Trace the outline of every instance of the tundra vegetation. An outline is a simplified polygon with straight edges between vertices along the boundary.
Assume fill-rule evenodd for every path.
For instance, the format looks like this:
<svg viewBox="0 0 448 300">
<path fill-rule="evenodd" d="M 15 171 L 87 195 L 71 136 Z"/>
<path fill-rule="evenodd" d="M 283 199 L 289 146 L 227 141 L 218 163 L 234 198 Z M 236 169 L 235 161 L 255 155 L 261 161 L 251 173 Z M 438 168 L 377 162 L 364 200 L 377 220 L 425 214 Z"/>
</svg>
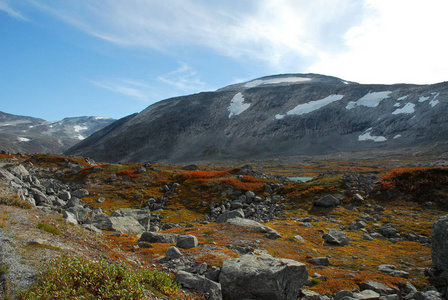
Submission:
<svg viewBox="0 0 448 300">
<path fill-rule="evenodd" d="M 64 214 L 65 206 L 55 208 L 45 204 L 34 206 L 3 183 L 0 200 L 0 229 L 13 243 L 24 264 L 28 264 L 39 270 L 35 283 L 18 294 L 23 299 L 52 299 L 68 297 L 74 299 L 204 299 L 204 293 L 183 288 L 173 280 L 175 271 L 187 270 L 200 274 L 221 268 L 224 261 L 249 253 L 269 254 L 276 258 L 289 259 L 306 264 L 309 279 L 301 289 L 330 297 L 341 291 L 359 289 L 361 284 L 370 281 L 381 283 L 391 288 L 402 289 L 410 281 L 420 292 L 435 284 L 428 273 L 432 266 L 429 238 L 432 225 L 437 218 L 448 213 L 448 170 L 440 161 L 416 157 L 406 160 L 387 159 L 350 161 L 301 159 L 253 161 L 250 166 L 244 166 L 244 162 L 216 162 L 203 165 L 183 166 L 151 164 L 112 164 L 96 163 L 83 158 L 46 155 L 14 155 L 0 154 L 4 170 L 21 165 L 42 182 L 56 181 L 74 190 L 82 188 L 89 192 L 79 200 L 91 213 L 100 210 L 110 216 L 120 209 L 147 209 L 151 211 L 149 222 L 152 232 L 177 235 L 194 235 L 197 239 L 197 246 L 180 249 L 181 257 L 173 260 L 166 257 L 170 247 L 177 246 L 175 242 L 143 242 L 141 235 L 105 230 L 94 232 L 86 230 L 87 226 L 70 223 Z M 280 237 L 273 238 L 252 228 L 216 221 L 223 212 L 241 208 L 247 216 L 276 231 Z M 350 242 L 343 246 L 324 241 L 324 236 L 333 229 L 343 230 Z M 316 205 L 316 201 L 330 195 L 337 200 L 336 205 Z M 4 281 L 4 295 L 17 295 L 10 283 Z M 314 178 L 305 182 L 288 180 L 297 176 Z M 383 265 L 392 266 L 402 273 L 385 272 Z M 18 228 L 23 231 L 28 230 L 31 236 L 17 233 Z"/>
</svg>

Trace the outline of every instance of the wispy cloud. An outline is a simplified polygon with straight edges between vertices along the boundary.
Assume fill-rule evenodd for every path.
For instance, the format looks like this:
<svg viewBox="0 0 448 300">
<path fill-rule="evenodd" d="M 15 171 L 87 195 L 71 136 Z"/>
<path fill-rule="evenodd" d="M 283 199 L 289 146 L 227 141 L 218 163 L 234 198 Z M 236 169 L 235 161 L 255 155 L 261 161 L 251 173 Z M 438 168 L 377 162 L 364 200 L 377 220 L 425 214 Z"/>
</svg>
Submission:
<svg viewBox="0 0 448 300">
<path fill-rule="evenodd" d="M 205 83 L 201 81 L 196 71 L 191 68 L 188 64 L 184 63 L 180 63 L 180 67 L 176 70 L 160 76 L 157 78 L 162 82 L 172 86 L 177 90 L 183 92 L 188 93 L 201 91 L 205 87 Z"/>
<path fill-rule="evenodd" d="M 6 1 L 2 0 L 0 0 L 0 11 L 3 11 L 10 15 L 11 17 L 22 20 L 27 21 L 27 18 L 26 18 L 19 12 L 11 8 Z"/>
<path fill-rule="evenodd" d="M 91 83 L 96 86 L 127 96 L 137 99 L 141 101 L 148 102 L 151 100 L 149 97 L 151 87 L 148 85 L 134 80 L 122 79 L 116 79 L 112 80 L 108 80 L 98 81 L 94 80 L 90 80 L 90 84 Z"/>
<path fill-rule="evenodd" d="M 77 0 L 66 0 L 62 2 L 54 0 L 28 0 L 41 10 L 51 14 L 89 34 L 110 42 L 123 46 L 143 47 L 172 52 L 175 47 L 204 47 L 219 54 L 240 59 L 259 62 L 275 67 L 283 67 L 295 61 L 297 66 L 306 59 L 313 59 L 318 53 L 326 48 L 337 48 L 346 30 L 352 26 L 359 24 L 363 8 L 361 1 L 341 0 L 316 0 L 312 1 L 258 0 L 246 1 L 232 0 L 220 2 L 201 0 L 144 1 L 138 0 L 117 1 L 111 0 L 81 2 Z M 326 32 L 332 32 L 330 39 Z"/>
</svg>

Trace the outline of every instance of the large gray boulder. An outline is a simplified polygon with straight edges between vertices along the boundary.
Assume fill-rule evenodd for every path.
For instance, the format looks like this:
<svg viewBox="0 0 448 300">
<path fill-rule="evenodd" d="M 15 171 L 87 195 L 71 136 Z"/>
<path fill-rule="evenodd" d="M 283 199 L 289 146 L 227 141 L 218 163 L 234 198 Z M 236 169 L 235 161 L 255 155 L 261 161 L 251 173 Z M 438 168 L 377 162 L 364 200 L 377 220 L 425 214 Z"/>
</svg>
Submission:
<svg viewBox="0 0 448 300">
<path fill-rule="evenodd" d="M 275 258 L 269 255 L 259 255 L 248 254 L 235 258 L 228 259 L 224 261 L 219 278 L 223 293 L 224 299 L 255 299 L 278 300 L 297 300 L 301 288 L 308 278 L 308 273 L 305 264 L 289 259 Z"/>
<path fill-rule="evenodd" d="M 434 223 L 431 230 L 431 253 L 433 264 L 437 269 L 443 271 L 446 278 L 448 274 L 448 239 L 446 238 L 448 235 L 448 214 L 438 218 Z"/>
<path fill-rule="evenodd" d="M 327 195 L 317 200 L 314 204 L 314 206 L 318 207 L 329 208 L 337 207 L 340 203 L 340 201 L 335 197 L 331 195 Z"/>
<path fill-rule="evenodd" d="M 105 214 L 98 214 L 91 218 L 87 222 L 88 224 L 92 224 L 96 227 L 102 230 L 111 231 L 117 231 L 122 233 L 135 234 L 135 235 L 143 233 L 146 230 L 140 224 L 137 220 L 132 217 L 128 216 L 122 217 L 111 217 Z"/>
<path fill-rule="evenodd" d="M 178 234 L 162 233 L 148 232 L 144 232 L 138 241 L 140 242 L 159 243 L 176 243 L 177 241 Z"/>
<path fill-rule="evenodd" d="M 134 218 L 148 231 L 150 230 L 150 225 L 151 211 L 148 209 L 138 209 L 124 208 L 120 208 L 111 213 L 111 216 L 120 217 L 126 216 L 130 216 Z"/>
<path fill-rule="evenodd" d="M 213 300 L 221 300 L 222 298 L 221 286 L 220 284 L 209 279 L 203 276 L 183 271 L 179 271 L 176 275 L 175 280 L 176 282 L 180 283 L 185 287 L 197 290 L 202 291 L 208 294 L 208 299 Z"/>
<path fill-rule="evenodd" d="M 217 218 L 216 223 L 218 223 L 218 224 L 227 222 L 229 219 L 236 218 L 244 218 L 245 216 L 243 211 L 240 207 L 239 209 L 237 209 L 229 211 L 225 211 Z"/>
<path fill-rule="evenodd" d="M 266 237 L 270 239 L 274 239 L 281 238 L 281 235 L 275 230 L 271 228 L 253 220 L 236 217 L 228 220 L 227 223 L 232 225 L 239 226 L 249 227 L 254 230 L 258 232 L 265 233 Z"/>
<path fill-rule="evenodd" d="M 180 248 L 186 249 L 193 248 L 198 246 L 198 239 L 193 235 L 180 235 L 179 237 L 178 235 L 176 246 Z"/>
<path fill-rule="evenodd" d="M 350 240 L 348 236 L 343 232 L 337 229 L 330 229 L 328 233 L 323 235 L 323 237 L 328 244 L 338 245 L 341 246 L 345 246 L 349 244 Z"/>
</svg>

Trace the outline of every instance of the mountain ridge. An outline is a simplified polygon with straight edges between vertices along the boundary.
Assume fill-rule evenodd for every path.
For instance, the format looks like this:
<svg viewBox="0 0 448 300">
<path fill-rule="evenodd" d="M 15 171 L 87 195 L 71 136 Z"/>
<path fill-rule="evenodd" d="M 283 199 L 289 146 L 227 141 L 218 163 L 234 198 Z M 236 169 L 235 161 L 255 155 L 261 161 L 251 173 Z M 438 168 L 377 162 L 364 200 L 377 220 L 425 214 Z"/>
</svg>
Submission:
<svg viewBox="0 0 448 300">
<path fill-rule="evenodd" d="M 401 84 L 388 85 L 382 84 L 356 84 L 334 77 L 312 74 L 287 74 L 263 77 L 213 91 L 167 99 L 151 105 L 139 113 L 125 118 L 94 134 L 68 150 L 67 154 L 86 156 L 106 162 L 151 161 L 170 163 L 214 160 L 323 155 L 364 151 L 399 151 L 405 149 L 423 150 L 438 143 L 440 148 L 445 147 L 448 140 L 448 129 L 443 112 L 448 108 L 448 82 L 429 85 Z"/>
<path fill-rule="evenodd" d="M 0 112 L 0 150 L 14 153 L 19 152 L 60 154 L 81 140 L 98 130 L 111 123 L 116 120 L 110 118 L 86 116 L 80 117 L 67 117 L 62 120 L 52 122 L 38 118 L 9 114 L 4 112 Z"/>
</svg>

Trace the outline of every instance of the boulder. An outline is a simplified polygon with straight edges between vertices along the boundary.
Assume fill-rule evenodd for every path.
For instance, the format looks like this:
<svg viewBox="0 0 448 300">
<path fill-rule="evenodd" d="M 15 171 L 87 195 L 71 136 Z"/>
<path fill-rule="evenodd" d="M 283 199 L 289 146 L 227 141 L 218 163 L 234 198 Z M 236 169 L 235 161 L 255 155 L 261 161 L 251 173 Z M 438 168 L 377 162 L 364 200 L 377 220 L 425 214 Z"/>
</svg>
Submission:
<svg viewBox="0 0 448 300">
<path fill-rule="evenodd" d="M 183 255 L 180 250 L 176 247 L 174 246 L 170 246 L 167 250 L 165 255 L 167 259 L 174 259 L 182 257 Z"/>
<path fill-rule="evenodd" d="M 376 292 L 371 290 L 363 290 L 362 292 L 354 293 L 353 295 L 355 299 L 362 300 L 370 300 L 368 299 L 375 300 L 379 300 L 381 295 Z"/>
<path fill-rule="evenodd" d="M 65 207 L 69 208 L 79 206 L 81 206 L 81 202 L 79 198 L 75 197 L 71 197 L 67 202 Z"/>
<path fill-rule="evenodd" d="M 177 234 L 163 233 L 148 232 L 144 232 L 138 241 L 143 241 L 151 243 L 176 243 L 178 235 Z"/>
<path fill-rule="evenodd" d="M 404 271 L 398 270 L 397 270 L 396 266 L 392 265 L 383 264 L 378 266 L 377 270 L 381 272 L 385 273 L 391 276 L 405 278 L 409 278 L 409 273 Z"/>
<path fill-rule="evenodd" d="M 288 300 L 297 299 L 301 288 L 308 278 L 308 273 L 305 264 L 289 259 L 275 258 L 267 254 L 259 255 L 248 254 L 235 258 L 228 259 L 223 262 L 219 279 L 225 299 L 245 299 Z"/>
<path fill-rule="evenodd" d="M 73 224 L 78 225 L 78 222 L 75 215 L 73 213 L 66 211 L 64 211 L 63 214 L 63 219 L 64 219 L 68 222 Z"/>
<path fill-rule="evenodd" d="M 86 222 L 89 224 L 93 224 L 96 227 L 102 230 L 113 231 L 117 231 L 122 233 L 135 234 L 140 234 L 145 231 L 138 221 L 132 217 L 128 216 L 122 217 L 111 217 L 105 214 L 97 214 Z"/>
<path fill-rule="evenodd" d="M 120 208 L 111 213 L 111 216 L 121 217 L 126 216 L 130 216 L 137 220 L 145 229 L 147 231 L 149 231 L 150 227 L 151 211 L 148 209 L 138 209 L 124 208 Z"/>
<path fill-rule="evenodd" d="M 176 246 L 180 248 L 186 249 L 193 248 L 198 246 L 198 239 L 193 235 L 180 235 L 179 237 L 178 235 Z"/>
<path fill-rule="evenodd" d="M 30 174 L 26 168 L 22 165 L 19 165 L 14 167 L 8 170 L 10 171 L 10 172 L 19 178 L 23 178 L 25 176 L 30 176 Z"/>
<path fill-rule="evenodd" d="M 330 229 L 328 233 L 323 235 L 323 237 L 328 244 L 338 245 L 341 246 L 345 246 L 349 244 L 350 240 L 348 236 L 343 232 L 339 230 L 335 229 Z"/>
<path fill-rule="evenodd" d="M 412 299 L 419 300 L 441 300 L 443 299 L 441 294 L 437 291 L 431 290 L 423 292 L 417 292 L 414 294 Z"/>
<path fill-rule="evenodd" d="M 202 291 L 208 294 L 207 299 L 214 300 L 222 300 L 221 284 L 220 284 L 209 279 L 203 276 L 183 271 L 179 271 L 176 275 L 175 280 L 176 282 L 180 283 L 185 287 L 197 290 Z"/>
<path fill-rule="evenodd" d="M 322 266 L 329 266 L 330 264 L 330 262 L 328 258 L 326 257 L 314 257 L 316 258 L 312 258 L 310 261 L 312 264 Z"/>
<path fill-rule="evenodd" d="M 397 294 L 400 292 L 398 289 L 393 289 L 386 285 L 373 281 L 369 281 L 359 284 L 360 289 L 363 290 L 370 290 L 374 291 L 382 296 L 388 295 Z"/>
<path fill-rule="evenodd" d="M 335 197 L 331 195 L 327 195 L 317 200 L 314 204 L 314 206 L 318 207 L 329 208 L 338 207 L 336 206 L 340 205 L 340 201 Z"/>
<path fill-rule="evenodd" d="M 270 239 L 274 239 L 281 238 L 281 235 L 275 230 L 267 226 L 263 225 L 258 222 L 248 219 L 241 218 L 237 217 L 238 218 L 233 218 L 227 221 L 229 224 L 237 226 L 242 226 L 249 227 L 258 232 L 265 233 L 268 238 Z"/>
<path fill-rule="evenodd" d="M 448 235 L 448 214 L 438 218 L 434 223 L 431 230 L 431 255 L 433 264 L 435 268 L 448 274 L 448 239 L 446 238 Z"/>
<path fill-rule="evenodd" d="M 85 189 L 81 188 L 83 189 L 79 189 L 72 192 L 71 193 L 72 196 L 75 197 L 82 199 L 83 198 L 89 196 L 89 192 Z"/>
<path fill-rule="evenodd" d="M 218 224 L 227 222 L 229 219 L 236 218 L 244 218 L 245 216 L 243 211 L 240 207 L 240 209 L 237 209 L 229 211 L 225 211 L 217 218 L 216 223 L 218 223 Z"/>
<path fill-rule="evenodd" d="M 83 224 L 84 223 L 88 220 L 89 214 L 91 213 L 91 209 L 86 207 L 87 208 L 80 206 L 75 206 L 67 209 L 67 211 L 73 213 L 75 216 L 78 222 L 79 223 Z M 74 199 L 73 197 L 72 199 Z"/>
<path fill-rule="evenodd" d="M 0 168 L 0 178 L 3 178 L 9 181 L 12 181 L 17 178 L 14 175 L 8 171 L 4 169 Z"/>
</svg>

